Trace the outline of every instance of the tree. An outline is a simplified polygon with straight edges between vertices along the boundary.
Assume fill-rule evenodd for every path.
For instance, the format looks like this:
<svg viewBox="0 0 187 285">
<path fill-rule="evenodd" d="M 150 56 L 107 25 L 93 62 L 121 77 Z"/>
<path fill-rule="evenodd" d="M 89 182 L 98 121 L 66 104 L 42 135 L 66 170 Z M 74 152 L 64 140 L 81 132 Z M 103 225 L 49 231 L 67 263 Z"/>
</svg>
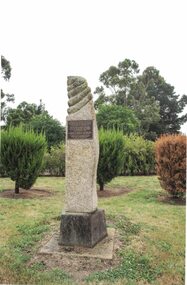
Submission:
<svg viewBox="0 0 187 285">
<path fill-rule="evenodd" d="M 104 185 L 108 182 L 109 182 L 116 176 L 120 174 L 123 169 L 124 161 L 124 142 L 123 133 L 118 131 L 112 130 L 107 130 L 101 129 L 99 132 L 99 140 L 100 150 L 98 167 L 97 172 L 97 181 L 100 187 L 100 191 L 104 190 Z"/>
<path fill-rule="evenodd" d="M 139 122 L 132 110 L 128 108 L 123 106 L 113 105 L 102 105 L 99 109 L 97 115 L 97 122 L 98 128 L 111 129 L 119 129 L 123 131 L 123 133 L 127 134 L 138 131 L 139 126 Z"/>
<path fill-rule="evenodd" d="M 98 94 L 99 96 L 95 102 L 94 101 L 94 106 L 96 110 L 100 108 L 99 107 L 103 105 L 104 104 L 106 104 L 111 101 L 109 100 L 112 99 L 107 96 L 106 95 L 104 89 L 104 87 L 102 86 L 98 87 L 96 87 L 96 91 L 95 89 L 94 94 Z"/>
<path fill-rule="evenodd" d="M 181 115 L 182 112 L 187 103 L 187 96 L 185 95 L 181 96 L 176 94 L 173 86 L 166 82 L 164 78 L 160 74 L 159 70 L 151 66 L 146 68 L 140 76 L 137 62 L 126 59 L 119 63 L 117 67 L 113 66 L 101 74 L 99 79 L 103 85 L 99 87 L 97 87 L 94 93 L 100 96 L 98 98 L 95 102 L 95 106 L 98 110 L 102 104 L 113 104 L 128 107 L 134 111 L 136 116 L 140 120 L 139 134 L 144 136 L 145 138 L 154 140 L 163 133 L 179 133 L 180 127 L 183 124 L 187 121 L 187 114 Z"/>
<path fill-rule="evenodd" d="M 139 67 L 137 63 L 133 60 L 126 59 L 119 63 L 117 67 L 112 66 L 107 70 L 101 74 L 99 79 L 104 86 L 97 87 L 94 93 L 100 96 L 98 98 L 95 102 L 95 106 L 98 110 L 100 106 L 107 103 L 109 104 L 123 106 L 128 107 L 133 110 L 136 116 L 140 121 L 139 131 L 138 129 L 139 134 L 146 136 L 149 132 L 149 128 L 150 124 L 158 121 L 160 117 L 159 112 L 159 105 L 154 98 L 149 96 L 142 82 L 138 79 L 139 71 Z"/>
<path fill-rule="evenodd" d="M 13 94 L 4 93 L 2 89 L 1 90 L 1 121 L 4 121 L 6 116 L 6 114 L 8 110 L 8 103 L 10 102 L 14 102 L 15 99 Z M 1 73 L 4 80 L 8 81 L 10 79 L 11 75 L 11 70 L 10 62 L 3 56 L 1 56 Z"/>
<path fill-rule="evenodd" d="M 37 178 L 39 174 L 40 170 L 42 166 L 43 157 L 45 152 L 46 146 L 46 142 L 45 137 L 41 134 L 36 134 L 30 130 L 25 130 L 21 127 L 11 127 L 7 130 L 3 130 L 1 134 L 1 162 L 5 170 L 8 175 L 15 183 L 15 194 L 19 193 L 19 189 L 20 187 L 28 189 L 33 185 Z"/>
<path fill-rule="evenodd" d="M 28 124 L 32 118 L 38 115 L 44 114 L 48 114 L 49 113 L 45 110 L 45 106 L 42 102 L 42 100 L 40 100 L 40 104 L 37 106 L 36 104 L 32 103 L 31 104 L 26 102 L 26 101 L 21 102 L 15 109 L 9 109 L 7 113 L 6 124 L 7 127 L 12 126 L 17 126 L 21 124 Z"/>
<path fill-rule="evenodd" d="M 58 145 L 65 141 L 65 127 L 63 127 L 59 121 L 53 118 L 53 117 L 46 113 L 35 116 L 31 119 L 29 123 L 29 127 L 30 125 L 36 133 L 45 133 L 46 138 L 48 146 L 48 150 L 49 149 L 53 146 Z"/>
<path fill-rule="evenodd" d="M 45 110 L 45 106 L 42 101 L 41 99 L 39 105 L 32 103 L 31 104 L 24 101 L 17 106 L 17 108 L 8 110 L 8 113 L 6 121 L 6 129 L 10 126 L 18 126 L 21 124 L 26 126 L 30 126 L 34 131 L 38 133 L 42 133 L 45 132 L 46 138 L 48 145 L 49 150 L 51 146 L 59 144 L 65 140 L 65 129 L 58 120 L 55 119 L 51 116 L 49 114 L 47 110 Z"/>
<path fill-rule="evenodd" d="M 183 110 L 187 103 L 187 98 L 186 94 L 181 97 L 175 93 L 174 87 L 167 83 L 164 78 L 160 74 L 160 73 L 156 68 L 152 67 L 147 67 L 139 78 L 139 81 L 142 82 L 145 87 L 147 93 L 150 97 L 155 99 L 159 103 L 160 107 L 160 121 L 156 122 L 150 124 L 150 131 L 157 134 L 158 137 L 160 134 L 169 133 L 179 133 L 180 127 L 183 123 L 187 121 L 187 115 L 179 116 Z"/>
<path fill-rule="evenodd" d="M 140 126 L 138 132 L 138 133 L 146 138 L 151 140 L 156 138 L 156 132 L 150 130 L 150 126 L 159 122 L 160 118 L 160 106 L 158 101 L 156 101 L 154 97 L 149 96 L 143 83 L 138 79 L 133 85 L 132 83 L 131 89 L 129 93 L 129 101 L 128 105 L 131 110 L 133 110 L 136 116 L 139 120 L 140 122 Z"/>
<path fill-rule="evenodd" d="M 5 80 L 9 80 L 11 76 L 11 72 L 12 68 L 11 69 L 10 62 L 3 56 L 1 56 L 1 69 L 2 67 L 1 73 L 3 77 Z"/>
<path fill-rule="evenodd" d="M 120 62 L 119 63 L 117 67 L 113 66 L 109 67 L 109 69 L 102 73 L 99 78 L 100 82 L 109 90 L 109 95 L 105 94 L 103 86 L 99 87 L 97 87 L 94 93 L 99 95 L 99 98 L 96 100 L 95 105 L 97 108 L 99 100 L 102 103 L 107 101 L 113 104 L 125 106 L 128 106 L 128 101 L 129 93 L 131 86 L 135 81 L 136 80 L 136 76 L 139 72 L 139 67 L 137 63 L 133 60 L 125 59 L 124 61 Z"/>
</svg>

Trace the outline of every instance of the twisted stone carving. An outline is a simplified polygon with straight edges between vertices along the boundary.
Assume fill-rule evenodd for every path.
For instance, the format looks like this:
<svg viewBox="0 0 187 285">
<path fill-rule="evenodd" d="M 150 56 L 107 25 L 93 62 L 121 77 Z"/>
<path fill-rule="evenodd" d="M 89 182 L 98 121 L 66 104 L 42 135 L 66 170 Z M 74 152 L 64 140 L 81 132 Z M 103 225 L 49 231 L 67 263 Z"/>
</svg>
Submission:
<svg viewBox="0 0 187 285">
<path fill-rule="evenodd" d="M 69 107 L 67 111 L 69 113 L 67 114 L 72 114 L 78 111 L 89 102 L 92 98 L 91 89 L 89 88 L 85 79 L 81 77 L 77 76 L 68 76 L 67 84 L 68 96 L 69 100 L 68 103 Z"/>
</svg>

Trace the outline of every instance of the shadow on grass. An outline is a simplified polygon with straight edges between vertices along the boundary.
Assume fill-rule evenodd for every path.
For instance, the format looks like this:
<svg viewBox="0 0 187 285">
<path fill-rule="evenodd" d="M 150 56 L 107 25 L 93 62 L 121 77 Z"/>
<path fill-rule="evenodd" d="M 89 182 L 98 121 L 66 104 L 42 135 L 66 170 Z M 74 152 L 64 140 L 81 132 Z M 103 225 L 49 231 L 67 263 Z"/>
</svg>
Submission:
<svg viewBox="0 0 187 285">
<path fill-rule="evenodd" d="M 179 198 L 181 197 L 178 198 L 170 196 L 166 194 L 167 195 L 162 194 L 164 195 L 159 195 L 158 197 L 158 201 L 166 204 L 180 206 L 185 206 L 186 204 L 186 199 L 184 198 Z"/>
</svg>

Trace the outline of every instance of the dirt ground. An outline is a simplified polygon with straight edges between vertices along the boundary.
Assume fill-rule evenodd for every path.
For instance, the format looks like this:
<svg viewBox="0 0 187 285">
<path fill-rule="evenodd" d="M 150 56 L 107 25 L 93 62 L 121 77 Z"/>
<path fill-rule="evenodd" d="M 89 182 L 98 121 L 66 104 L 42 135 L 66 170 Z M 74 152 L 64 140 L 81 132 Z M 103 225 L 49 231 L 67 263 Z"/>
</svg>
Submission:
<svg viewBox="0 0 187 285">
<path fill-rule="evenodd" d="M 59 255 L 50 255 L 50 257 L 42 254 L 36 253 L 32 260 L 29 262 L 28 266 L 31 266 L 37 262 L 41 262 L 44 266 L 44 270 L 50 270 L 54 268 L 59 268 L 63 269 L 63 271 L 69 274 L 72 278 L 74 280 L 78 282 L 82 282 L 85 278 L 91 274 L 91 273 L 99 271 L 104 271 L 108 269 L 113 268 L 120 264 L 121 258 L 118 254 L 118 252 L 122 245 L 122 242 L 120 241 L 120 237 L 117 231 L 116 231 L 115 235 L 114 244 L 114 255 L 112 260 L 103 259 L 90 257 L 63 256 Z M 49 236 L 46 236 L 44 240 L 43 239 L 42 244 L 45 244 Z M 41 243 L 40 246 L 41 248 Z"/>
<path fill-rule="evenodd" d="M 126 187 L 118 188 L 120 187 L 112 188 L 107 188 L 106 186 L 105 190 L 101 191 L 97 190 L 99 191 L 97 191 L 98 197 L 105 198 L 111 197 L 118 196 L 125 194 L 127 194 L 132 191 L 132 189 L 124 188 Z"/>
<path fill-rule="evenodd" d="M 13 189 L 7 189 L 1 192 L 0 193 L 0 197 L 12 199 L 29 199 L 38 198 L 38 199 L 51 196 L 54 195 L 53 191 L 48 190 L 39 188 L 32 188 L 28 190 L 27 190 L 20 188 L 19 194 L 15 194 Z M 101 191 L 97 190 L 98 197 L 103 198 L 117 196 L 129 193 L 129 192 L 133 190 L 126 188 L 107 188 L 106 186 L 105 190 Z"/>
<path fill-rule="evenodd" d="M 19 194 L 15 194 L 14 189 L 6 189 L 1 192 L 0 193 L 0 197 L 4 198 L 15 199 L 35 199 L 33 198 L 42 199 L 56 194 L 53 190 L 54 189 L 37 188 L 32 188 L 28 190 L 27 190 L 20 188 L 20 192 Z M 117 187 L 113 188 L 105 187 L 105 190 L 101 191 L 97 189 L 97 194 L 99 198 L 108 198 L 122 195 L 127 194 L 134 190 L 124 187 Z M 184 198 L 174 198 L 168 194 L 163 194 L 165 195 L 158 195 L 158 201 L 163 203 L 180 205 L 182 206 L 186 205 L 186 199 Z"/>
<path fill-rule="evenodd" d="M 15 194 L 14 190 L 12 189 L 7 189 L 1 192 L 0 193 L 0 197 L 12 199 L 26 199 L 41 198 L 48 197 L 53 195 L 52 191 L 47 190 L 38 188 L 32 188 L 28 190 L 27 190 L 20 188 L 19 194 Z"/>
</svg>

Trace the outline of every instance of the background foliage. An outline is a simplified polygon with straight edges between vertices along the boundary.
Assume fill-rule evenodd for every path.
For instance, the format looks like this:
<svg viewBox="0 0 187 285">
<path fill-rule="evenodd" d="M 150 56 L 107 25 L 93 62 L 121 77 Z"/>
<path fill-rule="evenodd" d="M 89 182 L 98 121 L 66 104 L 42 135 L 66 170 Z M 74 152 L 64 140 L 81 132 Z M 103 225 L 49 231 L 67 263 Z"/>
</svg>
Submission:
<svg viewBox="0 0 187 285">
<path fill-rule="evenodd" d="M 38 115 L 44 114 L 48 114 L 48 113 L 45 109 L 45 107 L 41 99 L 39 105 L 32 103 L 28 103 L 25 101 L 21 102 L 16 108 L 12 108 L 8 110 L 6 120 L 6 126 L 9 127 L 10 125 L 13 126 L 17 126 L 21 124 L 28 124 L 32 118 Z"/>
<path fill-rule="evenodd" d="M 97 87 L 94 93 L 98 95 L 95 105 L 96 109 L 98 109 L 105 104 L 124 106 L 131 109 L 140 122 L 138 133 L 148 139 L 154 140 L 162 134 L 167 133 L 178 133 L 181 125 L 187 121 L 187 115 L 182 115 L 182 112 L 187 103 L 187 96 L 185 95 L 180 96 L 175 93 L 174 87 L 165 81 L 164 77 L 161 76 L 159 70 L 152 66 L 148 67 L 140 74 L 139 67 L 135 60 L 125 59 L 116 66 L 110 66 L 108 70 L 104 71 L 99 78 L 101 86 Z"/>
<path fill-rule="evenodd" d="M 15 99 L 13 94 L 4 93 L 2 89 L 1 90 L 1 103 L 0 112 L 1 118 L 0 120 L 3 121 L 5 120 L 7 112 L 9 109 L 9 107 L 8 106 L 11 101 L 13 103 Z M 11 77 L 11 71 L 12 69 L 9 61 L 3 56 L 1 56 L 1 73 L 2 77 L 5 81 L 9 81 L 9 80 Z"/>
<path fill-rule="evenodd" d="M 65 176 L 65 146 L 66 145 L 62 144 L 59 146 L 55 146 L 51 147 L 50 152 L 47 152 L 44 156 L 44 162 L 43 167 L 41 172 L 43 175 L 58 176 Z"/>
<path fill-rule="evenodd" d="M 57 146 L 64 142 L 65 140 L 65 127 L 62 126 L 60 122 L 48 114 L 42 114 L 32 118 L 30 121 L 29 126 L 31 126 L 36 133 L 40 133 L 44 132 L 46 137 L 48 148 L 49 149 L 53 146 Z"/>
<path fill-rule="evenodd" d="M 140 123 L 133 111 L 128 108 L 123 106 L 113 105 L 101 105 L 97 113 L 97 122 L 98 128 L 110 129 L 114 129 L 123 131 L 124 134 L 127 134 L 138 131 L 138 130 Z"/>
<path fill-rule="evenodd" d="M 30 104 L 26 102 L 25 101 L 21 103 L 15 109 L 11 109 L 7 112 L 6 125 L 5 129 L 6 128 L 10 126 L 18 126 L 21 124 L 26 126 L 26 128 L 31 127 L 35 132 L 36 133 L 45 133 L 46 138 L 48 146 L 48 150 L 49 149 L 53 146 L 58 145 L 65 140 L 65 127 L 63 127 L 59 121 L 55 119 L 51 116 L 49 114 L 45 109 L 45 107 L 41 100 L 39 105 L 34 104 Z"/>
<path fill-rule="evenodd" d="M 124 170 L 122 174 L 125 175 L 146 175 L 155 174 L 155 155 L 154 142 L 146 140 L 142 137 L 135 134 L 132 134 L 128 136 L 124 136 Z"/>
</svg>

